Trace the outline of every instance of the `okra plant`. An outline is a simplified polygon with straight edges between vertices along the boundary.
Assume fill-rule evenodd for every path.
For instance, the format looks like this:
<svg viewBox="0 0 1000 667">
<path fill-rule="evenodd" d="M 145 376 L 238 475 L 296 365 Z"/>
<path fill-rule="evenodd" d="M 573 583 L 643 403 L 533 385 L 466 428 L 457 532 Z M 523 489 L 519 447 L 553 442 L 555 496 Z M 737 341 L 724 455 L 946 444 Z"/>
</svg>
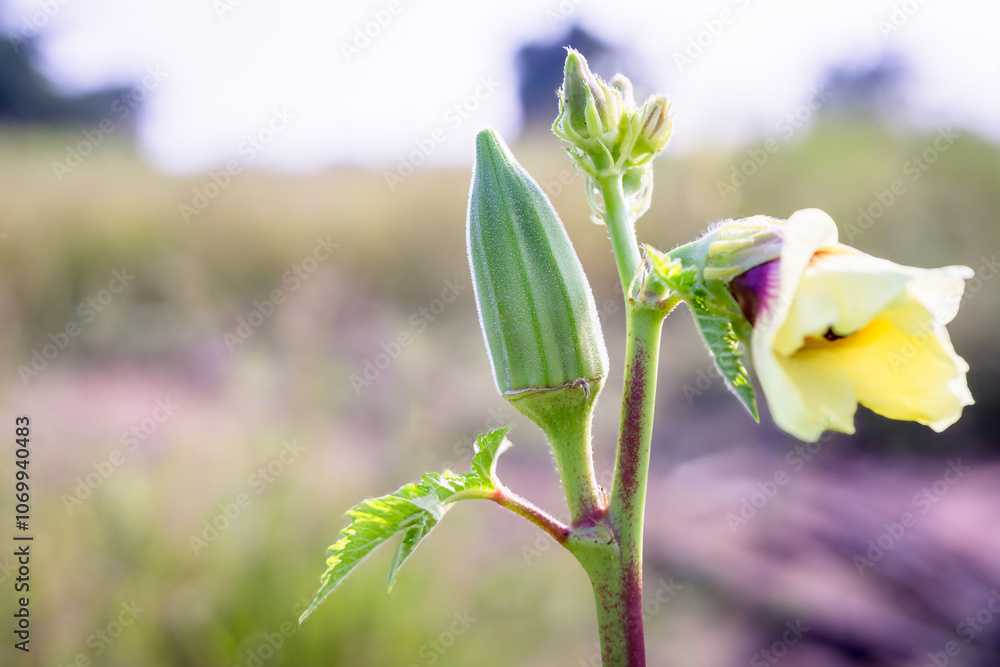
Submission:
<svg viewBox="0 0 1000 667">
<path fill-rule="evenodd" d="M 545 433 L 564 489 L 570 519 L 564 524 L 504 486 L 497 475 L 497 459 L 507 447 L 509 426 L 480 435 L 469 473 L 430 473 L 388 495 L 363 501 L 347 512 L 350 522 L 330 550 L 320 589 L 302 621 L 380 544 L 402 532 L 387 582 L 391 588 L 400 566 L 457 501 L 490 500 L 531 521 L 575 557 L 592 581 L 604 667 L 644 666 L 642 586 L 643 523 L 662 323 L 679 302 L 685 303 L 726 385 L 757 420 L 755 391 L 743 359 L 746 349 L 777 426 L 805 441 L 816 441 L 826 428 L 851 434 L 858 403 L 889 418 L 922 422 L 939 432 L 957 420 L 972 399 L 966 383 L 967 364 L 953 350 L 945 325 L 955 316 L 970 269 L 959 265 L 929 270 L 901 266 L 838 243 L 836 223 L 824 212 L 807 208 L 781 220 L 761 215 L 716 223 L 700 238 L 665 253 L 637 243 L 635 223 L 649 208 L 653 182 L 652 161 L 670 139 L 672 117 L 666 97 L 652 96 L 638 107 L 629 80 L 620 74 L 607 83 L 593 74 L 579 52 L 568 50 L 554 131 L 585 178 L 593 220 L 606 226 L 620 278 L 626 315 L 625 377 L 613 485 L 606 493 L 596 482 L 591 439 L 592 412 L 610 368 L 590 286 L 563 224 L 546 196 L 496 133 L 485 129 L 477 136 L 466 231 L 469 261 L 482 329 L 498 392 Z"/>
</svg>

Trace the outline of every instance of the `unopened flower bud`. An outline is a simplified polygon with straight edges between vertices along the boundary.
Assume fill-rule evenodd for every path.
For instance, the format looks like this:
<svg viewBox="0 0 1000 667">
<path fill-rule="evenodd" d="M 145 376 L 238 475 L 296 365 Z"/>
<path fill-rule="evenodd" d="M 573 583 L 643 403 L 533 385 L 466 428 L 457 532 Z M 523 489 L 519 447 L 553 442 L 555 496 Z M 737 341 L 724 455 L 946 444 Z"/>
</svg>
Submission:
<svg viewBox="0 0 1000 667">
<path fill-rule="evenodd" d="M 609 84 L 619 92 L 624 108 L 636 107 L 632 83 L 630 80 L 622 74 L 618 73 L 611 80 Z"/>
<path fill-rule="evenodd" d="M 636 107 L 632 83 L 619 73 L 608 84 L 592 73 L 582 54 L 569 48 L 566 61 L 563 86 L 559 90 L 560 113 L 553 125 L 553 133 L 571 144 L 569 151 L 579 168 L 595 181 L 614 175 L 625 177 L 630 170 L 648 165 L 669 140 L 671 126 L 669 103 L 663 96 L 651 96 L 642 109 Z M 642 183 L 643 187 L 633 193 L 635 201 L 628 206 L 633 210 L 643 210 L 649 205 L 645 200 L 652 174 L 639 175 L 634 172 L 630 175 L 633 183 Z M 602 219 L 602 208 L 593 207 L 595 218 Z"/>
<path fill-rule="evenodd" d="M 621 114 L 621 97 L 617 90 L 609 87 L 591 72 L 586 61 L 580 53 L 568 48 L 561 99 L 563 110 L 563 125 L 566 132 L 578 139 L 599 139 L 606 133 L 617 127 Z"/>
<path fill-rule="evenodd" d="M 774 260 L 780 256 L 782 245 L 782 221 L 761 215 L 738 220 L 727 220 L 714 227 L 700 242 L 706 246 L 706 259 L 704 273 L 705 279 L 728 281 L 759 265 Z"/>
<path fill-rule="evenodd" d="M 641 124 L 635 146 L 632 152 L 634 159 L 648 154 L 652 157 L 666 146 L 670 136 L 672 125 L 672 115 L 670 109 L 670 104 L 664 96 L 652 96 L 645 104 L 641 113 Z"/>
</svg>

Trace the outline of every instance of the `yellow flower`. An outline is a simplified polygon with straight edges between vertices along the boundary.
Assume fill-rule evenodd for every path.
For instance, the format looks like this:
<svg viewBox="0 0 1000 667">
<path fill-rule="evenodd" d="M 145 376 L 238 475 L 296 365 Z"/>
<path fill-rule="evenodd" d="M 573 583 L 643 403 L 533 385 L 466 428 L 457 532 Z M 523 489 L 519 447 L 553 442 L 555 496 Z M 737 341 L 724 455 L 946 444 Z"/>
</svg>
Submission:
<svg viewBox="0 0 1000 667">
<path fill-rule="evenodd" d="M 959 265 L 927 270 L 902 266 L 838 243 L 836 224 L 827 214 L 813 208 L 795 212 L 779 231 L 782 238 L 780 258 L 757 266 L 734 279 L 729 285 L 752 325 L 751 352 L 756 372 L 777 426 L 803 440 L 815 442 L 826 428 L 853 434 L 855 411 L 859 403 L 884 416 L 895 419 L 917 421 L 941 432 L 960 417 L 963 407 L 974 403 L 966 382 L 967 363 L 955 353 L 945 326 L 956 315 L 966 280 L 973 276 L 971 269 Z"/>
</svg>

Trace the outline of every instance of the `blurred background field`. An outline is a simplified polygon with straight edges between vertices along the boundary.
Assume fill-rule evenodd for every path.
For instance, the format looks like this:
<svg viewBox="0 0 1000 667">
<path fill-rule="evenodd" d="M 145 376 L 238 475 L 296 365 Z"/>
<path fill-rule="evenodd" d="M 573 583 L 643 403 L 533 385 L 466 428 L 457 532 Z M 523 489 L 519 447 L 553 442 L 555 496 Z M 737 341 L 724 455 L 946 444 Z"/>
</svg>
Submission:
<svg viewBox="0 0 1000 667">
<path fill-rule="evenodd" d="M 421 665 L 596 665 L 596 619 L 583 570 L 526 523 L 485 502 L 460 504 L 406 564 L 391 594 L 384 589 L 389 549 L 364 565 L 299 629 L 295 618 L 317 586 L 326 553 L 352 504 L 447 466 L 464 472 L 476 433 L 503 423 L 516 424 L 500 472 L 509 487 L 557 513 L 564 511 L 556 476 L 540 433 L 496 396 L 479 328 L 465 254 L 464 222 L 470 172 L 466 165 L 423 167 L 390 190 L 384 168 L 339 166 L 297 173 L 242 171 L 186 221 L 182 210 L 221 170 L 170 175 L 149 164 L 128 132 L 110 135 L 61 181 L 52 168 L 81 137 L 79 127 L 8 121 L 0 130 L 0 386 L 11 435 L 16 413 L 32 417 L 32 652 L 26 657 L 4 640 L 0 663 L 19 665 Z M 812 112 L 801 130 L 765 149 L 766 133 L 733 145 L 668 152 L 657 160 L 653 206 L 639 224 L 640 239 L 662 249 L 685 242 L 716 220 L 764 213 L 782 218 L 803 207 L 822 207 L 840 224 L 842 239 L 869 253 L 914 266 L 968 265 L 978 273 L 950 330 L 956 349 L 971 365 L 968 383 L 977 402 L 944 434 L 859 411 L 856 437 L 829 437 L 805 454 L 763 414 L 760 427 L 727 395 L 683 308 L 668 319 L 664 335 L 647 534 L 647 642 L 651 665 L 873 665 L 1000 665 L 1000 476 L 997 460 L 1000 300 L 994 279 L 1000 238 L 1000 147 L 963 126 L 909 127 L 869 107 L 843 103 Z M 530 124 L 511 148 L 553 200 L 576 246 L 596 295 L 614 369 L 598 408 L 595 447 L 602 481 L 611 477 L 624 345 L 621 293 L 604 229 L 589 222 L 582 182 L 551 132 Z M 749 518 L 740 511 L 780 470 L 790 476 Z M 0 556 L 4 617 L 12 601 L 14 557 Z M 909 510 L 917 523 L 896 535 L 895 523 Z M 4 479 L 13 477 L 11 454 L 0 461 Z M 954 484 L 940 481 L 956 465 L 963 473 Z M 115 273 L 133 277 L 116 293 Z"/>
</svg>

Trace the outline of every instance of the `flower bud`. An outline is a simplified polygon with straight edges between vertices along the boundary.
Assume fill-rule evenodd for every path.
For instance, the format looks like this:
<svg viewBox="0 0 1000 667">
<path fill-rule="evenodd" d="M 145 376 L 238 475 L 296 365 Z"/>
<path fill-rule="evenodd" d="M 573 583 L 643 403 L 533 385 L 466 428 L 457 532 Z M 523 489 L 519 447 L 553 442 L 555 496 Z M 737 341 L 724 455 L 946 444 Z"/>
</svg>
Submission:
<svg viewBox="0 0 1000 667">
<path fill-rule="evenodd" d="M 625 108 L 634 107 L 636 106 L 632 84 L 630 80 L 622 74 L 618 73 L 610 81 L 611 86 L 618 90 Z"/>
<path fill-rule="evenodd" d="M 592 73 L 586 61 L 580 53 L 569 48 L 565 66 L 564 83 L 560 98 L 562 109 L 561 117 L 565 131 L 574 138 L 579 140 L 600 139 L 604 134 L 617 129 L 622 109 L 621 96 L 618 90 L 610 87 Z"/>
<path fill-rule="evenodd" d="M 722 280 L 726 282 L 764 263 L 774 260 L 780 256 L 782 245 L 782 221 L 762 215 L 738 220 L 727 220 L 712 228 L 699 242 L 705 246 L 706 258 L 703 277 L 710 280 Z"/>
<path fill-rule="evenodd" d="M 509 401 L 550 388 L 579 387 L 589 396 L 589 383 L 597 383 L 607 372 L 607 354 L 593 297 L 585 274 L 558 215 L 538 185 L 516 161 L 498 134 L 486 129 L 477 136 L 477 155 L 468 211 L 467 241 L 474 288 L 482 327 L 498 391 Z"/>
<path fill-rule="evenodd" d="M 631 96 L 631 83 L 626 86 L 623 82 L 611 87 L 591 72 L 585 58 L 577 51 L 568 49 L 564 73 L 564 82 L 558 93 L 560 112 L 553 125 L 553 133 L 571 143 L 570 153 L 583 171 L 593 177 L 608 174 L 620 169 L 624 159 L 621 152 L 623 138 L 631 134 L 621 130 L 630 126 L 630 120 L 635 112 L 634 104 L 627 106 L 623 103 L 623 91 Z"/>
<path fill-rule="evenodd" d="M 641 124 L 638 137 L 632 152 L 632 162 L 639 162 L 648 154 L 649 160 L 665 147 L 669 139 L 672 127 L 672 115 L 670 109 L 670 104 L 664 96 L 651 96 L 645 104 L 641 112 Z"/>
<path fill-rule="evenodd" d="M 656 250 L 653 254 L 659 256 L 657 263 L 662 271 L 669 273 L 670 260 L 677 262 L 676 267 L 684 266 L 693 273 L 695 281 L 719 281 L 726 284 L 755 267 L 776 259 L 781 255 L 783 236 L 783 222 L 760 214 L 749 218 L 723 221 L 714 225 L 699 238 L 687 244 L 677 247 L 664 255 Z"/>
<path fill-rule="evenodd" d="M 591 87 L 592 76 L 583 57 L 577 57 L 576 52 L 570 50 L 565 63 L 564 83 L 560 99 L 563 107 L 562 112 L 563 126 L 567 133 L 573 133 L 580 138 L 590 138 L 587 130 L 586 111 L 594 96 Z"/>
<path fill-rule="evenodd" d="M 568 48 L 563 86 L 559 90 L 560 113 L 553 125 L 553 133 L 572 144 L 568 150 L 577 165 L 591 179 L 587 189 L 598 188 L 600 179 L 615 175 L 625 178 L 625 192 L 631 211 L 644 211 L 648 206 L 648 196 L 652 181 L 651 168 L 640 172 L 637 168 L 645 168 L 667 143 L 671 129 L 670 105 L 664 96 L 651 96 L 640 110 L 636 105 L 632 83 L 619 73 L 608 84 L 592 73 L 584 57 L 577 51 Z M 603 208 L 601 203 L 591 199 L 595 222 L 603 220 Z"/>
</svg>

